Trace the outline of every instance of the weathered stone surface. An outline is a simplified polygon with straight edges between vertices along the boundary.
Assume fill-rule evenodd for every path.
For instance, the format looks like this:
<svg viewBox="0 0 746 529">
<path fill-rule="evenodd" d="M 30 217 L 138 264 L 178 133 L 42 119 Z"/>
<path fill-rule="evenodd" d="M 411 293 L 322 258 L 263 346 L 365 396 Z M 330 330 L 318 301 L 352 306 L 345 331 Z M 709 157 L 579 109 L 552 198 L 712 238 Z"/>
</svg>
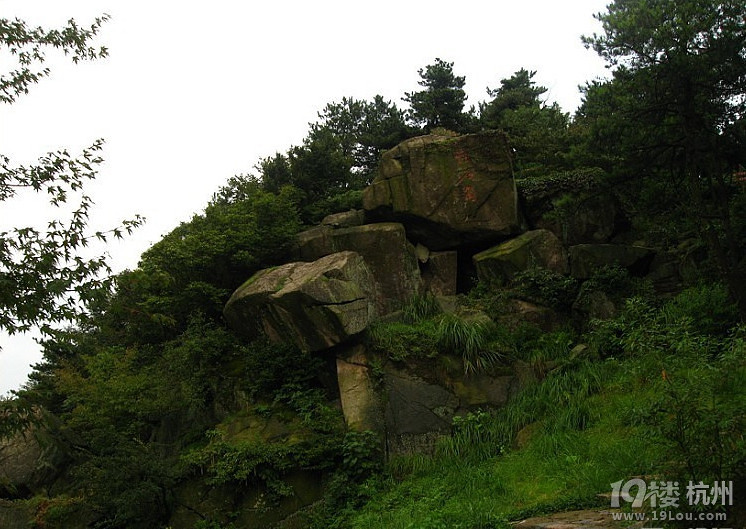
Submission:
<svg viewBox="0 0 746 529">
<path fill-rule="evenodd" d="M 517 233 L 521 224 L 509 150 L 504 134 L 495 131 L 454 137 L 438 135 L 430 135 L 410 139 L 383 154 L 377 177 L 364 192 L 363 203 L 367 218 L 378 220 L 394 220 L 404 223 L 411 239 L 422 243 L 432 250 L 454 249 L 464 244 L 497 241 Z"/>
<path fill-rule="evenodd" d="M 407 373 L 387 370 L 384 379 L 384 385 L 386 405 L 385 411 L 386 441 L 389 453 L 426 453 L 431 452 L 437 439 L 449 433 L 453 418 L 459 406 L 459 400 L 455 395 L 439 385 L 433 384 Z"/>
<path fill-rule="evenodd" d="M 655 255 L 655 251 L 649 248 L 635 245 L 593 244 L 581 244 L 569 248 L 569 257 L 571 274 L 576 278 L 585 279 L 591 277 L 594 271 L 604 266 L 617 265 L 628 269 L 632 274 L 641 276 L 646 274 Z"/>
<path fill-rule="evenodd" d="M 645 522 L 615 521 L 611 513 L 621 511 L 608 509 L 610 510 L 587 510 L 559 513 L 527 519 L 520 522 L 513 526 L 518 529 L 627 529 L 643 527 Z"/>
<path fill-rule="evenodd" d="M 388 432 L 395 434 L 422 434 L 435 431 L 446 432 L 450 431 L 451 420 L 460 404 L 456 396 L 439 385 L 432 384 L 416 377 L 388 372 L 385 377 L 385 385 L 387 392 L 386 423 Z"/>
<path fill-rule="evenodd" d="M 377 284 L 375 302 L 378 313 L 382 315 L 397 310 L 420 290 L 420 274 L 414 247 L 407 239 L 404 226 L 398 223 L 377 223 L 348 228 L 334 229 L 328 226 L 320 226 L 299 234 L 297 241 L 296 258 L 311 261 L 336 252 L 353 251 L 361 255 L 370 268 Z"/>
<path fill-rule="evenodd" d="M 363 346 L 357 346 L 343 358 L 336 358 L 337 377 L 343 414 L 348 428 L 357 431 L 371 430 L 379 432 L 383 432 L 383 407 L 381 399 L 377 391 L 371 373 L 370 361 Z"/>
<path fill-rule="evenodd" d="M 251 337 L 256 336 L 262 329 L 273 341 L 293 343 L 305 351 L 318 351 L 342 343 L 363 331 L 376 315 L 375 303 L 375 284 L 372 274 L 362 257 L 354 252 L 338 252 L 309 263 L 297 262 L 259 271 L 233 293 L 224 310 L 224 315 L 228 323 L 235 329 Z"/>
<path fill-rule="evenodd" d="M 324 493 L 323 478 L 319 471 L 291 471 L 282 476 L 282 482 L 291 494 L 279 496 L 261 485 L 249 484 L 238 487 L 233 484 L 207 485 L 204 479 L 189 479 L 178 484 L 174 491 L 175 503 L 168 526 L 175 528 L 191 528 L 197 526 L 201 520 L 207 518 L 223 526 L 232 526 L 248 529 L 263 529 L 269 527 L 279 527 L 282 521 L 282 527 L 294 527 L 284 522 L 300 510 L 320 500 Z"/>
<path fill-rule="evenodd" d="M 365 223 L 365 215 L 363 210 L 349 210 L 351 211 L 342 212 L 328 215 L 321 221 L 321 225 L 330 226 L 333 228 L 343 228 L 359 226 Z"/>
<path fill-rule="evenodd" d="M 293 258 L 300 261 L 313 261 L 341 250 L 336 250 L 333 242 L 332 235 L 335 230 L 331 226 L 325 225 L 321 225 L 308 229 L 297 234 L 295 247 L 293 251 Z"/>
<path fill-rule="evenodd" d="M 454 416 L 464 414 L 471 410 L 487 407 L 502 407 L 521 388 L 519 377 L 510 370 L 505 370 L 505 374 L 493 374 L 481 373 L 464 375 L 460 357 L 442 358 L 439 367 L 415 363 L 402 370 L 387 364 L 384 375 L 382 399 L 385 404 L 385 430 L 388 453 L 427 453 L 432 451 L 438 439 L 449 434 Z"/>
<path fill-rule="evenodd" d="M 38 441 L 34 430 L 26 430 L 25 432 L 19 433 L 10 438 L 0 441 L 0 491 L 5 488 L 13 495 L 19 492 L 24 494 L 35 489 L 42 477 L 41 470 L 41 459 L 43 452 L 42 448 Z"/>
<path fill-rule="evenodd" d="M 0 526 L 4 529 L 27 529 L 32 526 L 32 522 L 34 517 L 32 508 L 28 504 L 28 502 L 22 500 L 12 501 L 0 499 Z"/>
<path fill-rule="evenodd" d="M 457 294 L 458 269 L 458 256 L 456 251 L 445 251 L 441 252 L 429 252 L 428 258 L 422 267 L 421 273 L 424 290 L 436 296 L 453 296 Z"/>
<path fill-rule="evenodd" d="M 430 251 L 427 247 L 420 243 L 418 243 L 415 248 L 415 253 L 419 262 L 424 263 L 428 261 L 430 255 Z"/>
<path fill-rule="evenodd" d="M 518 272 L 534 267 L 545 268 L 560 273 L 567 273 L 567 255 L 560 241 L 554 234 L 547 230 L 534 230 L 523 234 L 515 238 L 473 256 L 473 260 L 476 267 L 478 276 L 481 281 L 508 281 Z"/>
<path fill-rule="evenodd" d="M 509 399 L 518 389 L 517 379 L 514 375 L 494 376 L 490 376 L 483 374 L 476 374 L 466 377 L 462 377 L 452 380 L 448 385 L 451 390 L 459 399 L 462 406 L 468 407 L 473 406 L 488 405 L 497 407 L 505 405 Z"/>
</svg>

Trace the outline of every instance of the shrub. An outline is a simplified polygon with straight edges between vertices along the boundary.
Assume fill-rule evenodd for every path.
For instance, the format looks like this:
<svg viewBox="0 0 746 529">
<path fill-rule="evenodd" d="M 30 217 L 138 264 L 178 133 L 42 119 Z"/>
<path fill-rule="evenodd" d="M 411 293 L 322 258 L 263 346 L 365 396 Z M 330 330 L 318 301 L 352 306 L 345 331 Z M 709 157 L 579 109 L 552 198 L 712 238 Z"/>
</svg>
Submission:
<svg viewBox="0 0 746 529">
<path fill-rule="evenodd" d="M 557 310 L 568 310 L 572 305 L 577 295 L 578 285 L 574 278 L 541 268 L 530 268 L 515 275 L 512 284 L 511 293 L 516 297 L 522 298 L 535 303 L 548 306 Z"/>
</svg>

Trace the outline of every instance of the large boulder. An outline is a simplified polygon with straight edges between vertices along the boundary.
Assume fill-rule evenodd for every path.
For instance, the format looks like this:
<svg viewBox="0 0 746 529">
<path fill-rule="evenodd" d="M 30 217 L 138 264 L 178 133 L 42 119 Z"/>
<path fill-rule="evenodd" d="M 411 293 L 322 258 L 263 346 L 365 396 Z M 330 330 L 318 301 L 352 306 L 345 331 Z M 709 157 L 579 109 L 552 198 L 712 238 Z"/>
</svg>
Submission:
<svg viewBox="0 0 746 529">
<path fill-rule="evenodd" d="M 631 245 L 599 244 L 582 244 L 569 247 L 569 257 L 571 273 L 574 277 L 581 279 L 590 278 L 596 270 L 606 266 L 618 266 L 628 269 L 632 275 L 643 276 L 647 274 L 656 253 L 653 249 L 641 246 Z"/>
<path fill-rule="evenodd" d="M 271 340 L 278 342 L 292 342 L 304 351 L 318 351 L 340 344 L 363 331 L 376 316 L 375 299 L 375 283 L 372 273 L 361 256 L 354 252 L 338 252 L 312 262 L 295 262 L 259 271 L 234 292 L 224 309 L 224 316 L 231 327 L 253 338 L 263 330 Z"/>
<path fill-rule="evenodd" d="M 297 238 L 296 249 L 296 257 L 301 260 L 310 261 L 318 259 L 323 256 L 342 251 L 353 251 L 361 255 L 369 267 L 377 283 L 375 302 L 378 313 L 382 315 L 398 310 L 420 290 L 420 274 L 414 247 L 407 239 L 404 226 L 398 223 L 377 223 L 366 225 L 335 229 L 328 225 L 322 225 L 300 233 Z"/>
<path fill-rule="evenodd" d="M 567 256 L 563 246 L 557 237 L 551 231 L 539 229 L 527 232 L 515 238 L 489 249 L 474 255 L 473 259 L 480 281 L 493 281 L 504 282 L 510 280 L 517 273 L 533 267 L 538 267 L 564 274 L 568 272 Z"/>
<path fill-rule="evenodd" d="M 364 192 L 363 205 L 368 218 L 378 220 L 394 220 L 404 224 L 411 239 L 433 250 L 453 249 L 465 244 L 494 242 L 518 233 L 521 224 L 509 150 L 504 134 L 492 131 L 460 136 L 428 135 L 407 140 L 382 155 L 378 176 Z"/>
</svg>

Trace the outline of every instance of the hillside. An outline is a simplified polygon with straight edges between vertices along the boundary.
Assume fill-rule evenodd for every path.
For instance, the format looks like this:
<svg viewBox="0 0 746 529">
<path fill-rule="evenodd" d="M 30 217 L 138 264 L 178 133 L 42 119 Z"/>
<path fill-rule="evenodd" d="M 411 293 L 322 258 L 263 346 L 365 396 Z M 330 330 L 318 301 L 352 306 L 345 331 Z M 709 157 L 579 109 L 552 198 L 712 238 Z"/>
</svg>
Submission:
<svg viewBox="0 0 746 529">
<path fill-rule="evenodd" d="M 0 527 L 60 529 L 441 528 L 545 528 L 692 527 L 746 527 L 742 493 L 746 484 L 746 244 L 744 20 L 737 5 L 698 6 L 666 0 L 656 9 L 616 1 L 600 16 L 606 33 L 585 40 L 614 66 L 611 80 L 586 84 L 583 104 L 573 118 L 540 98 L 546 92 L 524 68 L 504 80 L 477 109 L 464 110 L 463 79 L 441 58 L 421 71 L 423 91 L 405 94 L 406 112 L 377 95 L 372 101 L 349 99 L 327 105 L 302 144 L 259 161 L 255 174 L 233 177 L 194 215 L 145 251 L 137 268 L 117 274 L 111 287 L 84 289 L 84 307 L 67 328 L 48 331 L 43 356 L 28 385 L 0 403 Z"/>
</svg>

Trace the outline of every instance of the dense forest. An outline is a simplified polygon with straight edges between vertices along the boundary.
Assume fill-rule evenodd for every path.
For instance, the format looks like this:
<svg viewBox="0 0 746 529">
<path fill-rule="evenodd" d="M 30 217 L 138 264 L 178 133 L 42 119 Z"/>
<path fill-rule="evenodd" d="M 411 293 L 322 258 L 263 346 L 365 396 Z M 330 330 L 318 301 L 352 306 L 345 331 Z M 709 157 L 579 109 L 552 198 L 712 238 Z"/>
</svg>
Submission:
<svg viewBox="0 0 746 529">
<path fill-rule="evenodd" d="M 42 325 L 44 357 L 25 387 L 0 403 L 0 523 L 3 527 L 233 529 L 253 527 L 424 528 L 503 528 L 532 515 L 607 507 L 613 483 L 637 477 L 674 482 L 733 482 L 735 503 L 708 506 L 729 515 L 727 527 L 743 527 L 746 462 L 746 30 L 743 0 L 658 0 L 647 2 L 616 0 L 599 16 L 604 32 L 582 39 L 610 64 L 610 79 L 586 83 L 581 106 L 572 116 L 548 101 L 532 70 L 523 68 L 498 82 L 477 107 L 466 108 L 465 80 L 454 63 L 438 58 L 418 71 L 420 90 L 402 94 L 401 102 L 344 98 L 322 108 L 301 144 L 263 158 L 246 174 L 230 178 L 197 213 L 144 252 L 137 268 L 105 279 L 106 262 L 74 257 L 88 238 L 118 237 L 141 222 L 137 218 L 110 232 L 88 233 L 85 200 L 71 222 L 52 226 L 47 234 L 20 229 L 0 235 L 0 326 L 11 332 Z M 653 251 L 633 262 L 622 258 L 581 274 L 538 264 L 499 278 L 480 273 L 472 258 L 497 243 L 459 247 L 459 282 L 449 299 L 420 290 L 353 338 L 372 355 L 371 380 L 385 381 L 389 369 L 423 369 L 436 364 L 460 382 L 507 374 L 521 380 L 501 406 L 477 404 L 450 417 L 449 430 L 422 450 L 392 450 L 379 431 L 351 426 L 340 408 L 334 348 L 317 354 L 262 332 L 249 336 L 225 322 L 224 308 L 234 291 L 253 277 L 297 259 L 298 235 L 338 213 L 364 210 L 364 192 L 383 174 L 387 152 L 423 136 L 445 142 L 491 135 L 496 130 L 506 139 L 518 200 L 525 213 L 518 231 L 553 230 L 564 246 L 581 243 L 576 224 L 594 211 L 616 211 L 604 243 Z M 96 172 L 98 144 L 78 159 L 62 152 L 35 168 L 14 167 L 2 157 L 0 199 L 9 199 L 18 185 L 44 191 L 61 203 Z M 103 21 L 54 33 L 2 19 L 0 37 L 34 69 L 34 49 L 60 45 L 82 61 L 106 55 L 88 45 Z M 9 105 L 44 75 L 19 71 L 2 78 L 0 100 Z M 538 320 L 510 308 L 530 306 Z M 657 526 L 679 526 L 664 519 Z"/>
</svg>

